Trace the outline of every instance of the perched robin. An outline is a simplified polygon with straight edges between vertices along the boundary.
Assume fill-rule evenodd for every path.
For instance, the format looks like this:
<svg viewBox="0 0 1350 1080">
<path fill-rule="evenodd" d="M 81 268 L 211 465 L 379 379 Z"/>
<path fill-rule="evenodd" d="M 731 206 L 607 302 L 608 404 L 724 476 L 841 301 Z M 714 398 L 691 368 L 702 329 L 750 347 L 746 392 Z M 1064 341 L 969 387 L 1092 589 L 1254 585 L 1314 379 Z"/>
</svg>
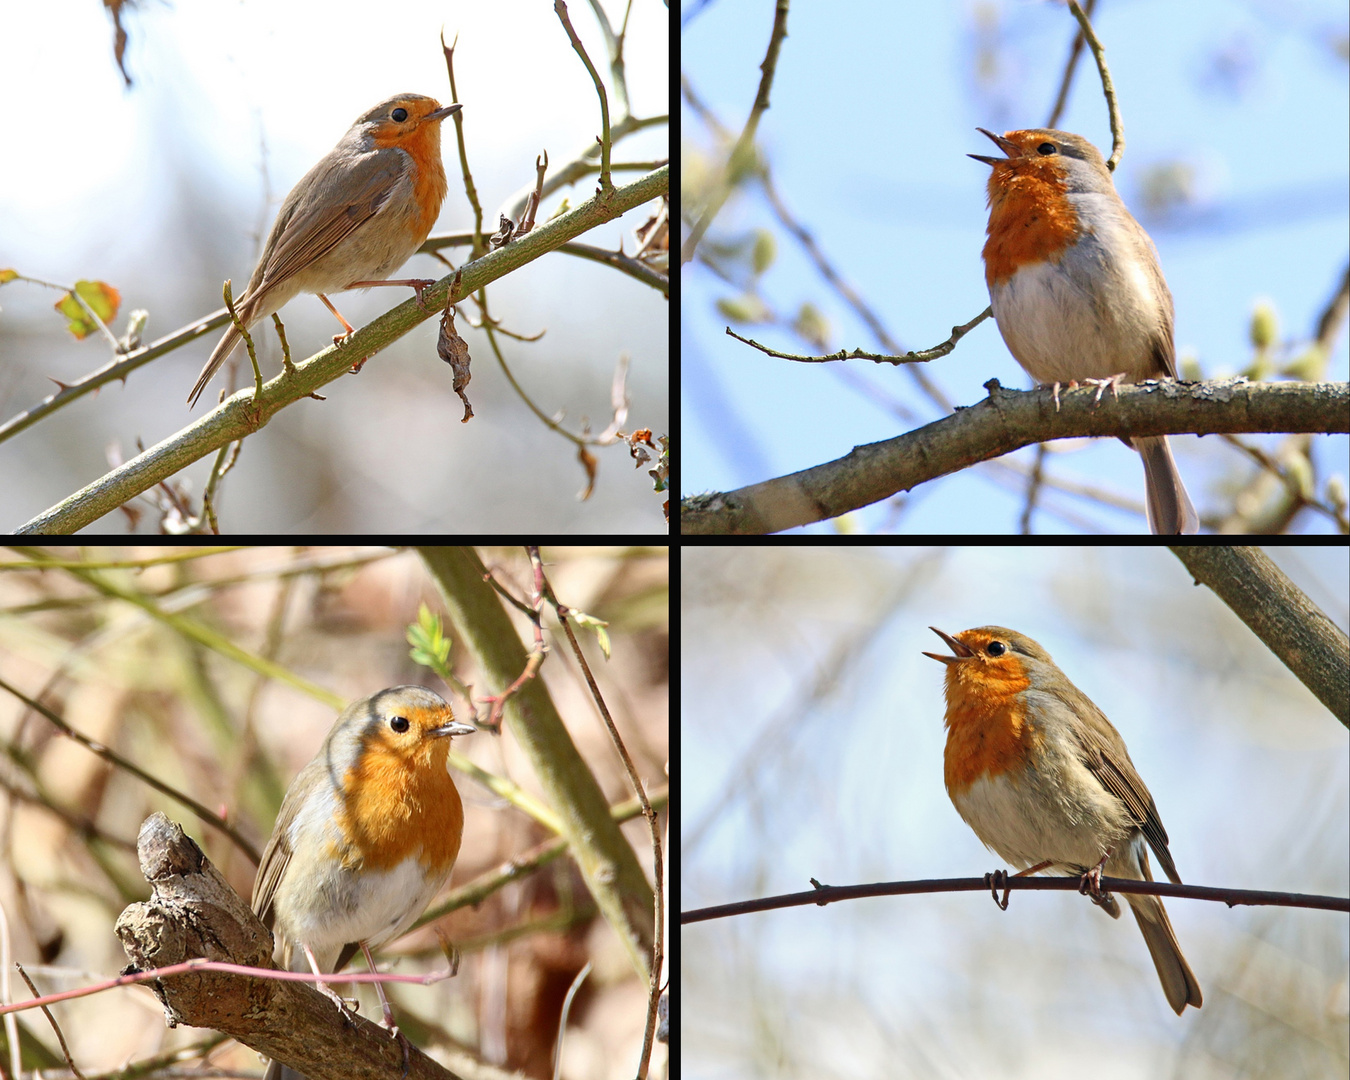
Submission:
<svg viewBox="0 0 1350 1080">
<path fill-rule="evenodd" d="M 301 292 L 316 293 L 345 329 L 333 342 L 338 343 L 354 331 L 324 294 L 360 286 L 408 285 L 420 292 L 431 281 L 420 279 L 384 281 L 425 242 L 435 223 L 448 188 L 441 157 L 440 121 L 461 109 L 460 103 L 442 107 L 432 98 L 416 94 L 399 94 L 387 99 L 360 116 L 335 147 L 298 182 L 285 199 L 236 313 L 246 328 L 273 313 Z M 215 347 L 188 399 L 191 406 L 241 338 L 232 324 Z"/>
<path fill-rule="evenodd" d="M 370 950 L 402 935 L 422 913 L 449 876 L 459 850 L 463 824 L 462 803 L 446 766 L 451 736 L 472 734 L 474 727 L 455 721 L 450 706 L 436 693 L 418 686 L 397 686 L 353 703 L 339 716 L 316 757 L 301 770 L 287 791 L 256 876 L 251 907 L 276 936 L 280 963 L 289 970 L 305 970 L 305 961 L 316 975 L 339 971 L 360 948 L 373 972 Z M 273 1061 L 265 1080 L 298 1075 Z M 396 1033 L 387 999 L 377 982 L 386 1026 Z M 321 981 L 316 985 L 345 1011 L 343 1000 Z"/>
<path fill-rule="evenodd" d="M 1152 796 L 1130 761 L 1123 739 L 1103 713 L 1063 674 L 1046 651 L 1032 639 L 1003 627 L 986 626 L 951 635 L 932 627 L 956 655 L 924 654 L 946 665 L 944 782 L 956 810 L 988 848 L 1025 873 L 1090 874 L 1153 881 L 1146 847 L 1151 847 L 1168 879 L 1181 883 Z M 1181 951 L 1161 900 L 1156 895 L 1126 895 L 1171 1006 L 1179 1015 L 1187 1005 L 1201 1006 L 1202 992 Z M 1095 900 L 1115 919 L 1121 912 L 1113 896 L 1098 893 Z"/>
<path fill-rule="evenodd" d="M 1041 129 L 1010 131 L 1001 136 L 980 128 L 1008 157 L 968 156 L 992 166 L 988 187 L 989 221 L 983 255 L 993 314 L 1010 353 L 1039 384 L 1058 383 L 1087 382 L 1102 386 L 1176 377 L 1173 303 L 1151 240 L 1121 201 L 1099 151 L 1082 137 L 1062 131 Z M 1148 520 L 1152 533 L 1173 534 L 1198 532 L 1198 518 L 1182 484 L 1165 435 L 1130 439 L 1142 456 L 1145 471 Z"/>
</svg>

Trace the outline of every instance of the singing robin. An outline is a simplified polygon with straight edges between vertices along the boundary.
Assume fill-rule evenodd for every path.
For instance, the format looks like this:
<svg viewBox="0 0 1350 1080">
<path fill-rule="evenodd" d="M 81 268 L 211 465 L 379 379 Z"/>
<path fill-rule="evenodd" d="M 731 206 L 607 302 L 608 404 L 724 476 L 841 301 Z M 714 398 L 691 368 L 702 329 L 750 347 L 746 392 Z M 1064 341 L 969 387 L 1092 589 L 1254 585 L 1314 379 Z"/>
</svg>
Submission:
<svg viewBox="0 0 1350 1080">
<path fill-rule="evenodd" d="M 1061 383 L 1086 382 L 1102 386 L 1176 377 L 1173 300 L 1161 270 L 1155 246 L 1118 195 L 1100 152 L 1082 136 L 1051 129 L 1012 130 L 1001 136 L 979 128 L 1007 157 L 968 156 L 991 166 L 988 187 L 989 220 L 983 256 L 993 315 L 1012 357 L 1040 384 Z M 1195 533 L 1199 524 L 1164 435 L 1129 439 L 1144 460 L 1148 522 L 1154 534 Z"/>
<path fill-rule="evenodd" d="M 1005 627 L 986 626 L 951 635 L 931 627 L 956 655 L 924 654 L 946 665 L 944 782 L 955 809 L 987 847 L 1023 872 L 1080 875 L 1092 873 L 1152 882 L 1148 853 L 1150 847 L 1170 881 L 1181 883 L 1154 800 L 1130 759 L 1123 738 L 1091 700 L 1070 682 L 1039 643 Z M 1187 1005 L 1201 1006 L 1202 991 L 1180 948 L 1159 896 L 1127 894 L 1126 898 L 1145 941 L 1170 1005 L 1179 1015 Z M 1096 900 L 1115 919 L 1121 909 L 1110 894 L 1098 894 Z"/>
</svg>

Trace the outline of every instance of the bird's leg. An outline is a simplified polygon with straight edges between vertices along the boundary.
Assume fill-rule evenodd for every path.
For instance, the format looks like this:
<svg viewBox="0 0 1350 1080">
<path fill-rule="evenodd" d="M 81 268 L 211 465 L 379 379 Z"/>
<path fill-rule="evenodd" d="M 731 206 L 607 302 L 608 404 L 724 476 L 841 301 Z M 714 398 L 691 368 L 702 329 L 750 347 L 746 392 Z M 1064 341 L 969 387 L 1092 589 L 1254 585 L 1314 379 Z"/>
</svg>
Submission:
<svg viewBox="0 0 1350 1080">
<path fill-rule="evenodd" d="M 423 290 L 434 284 L 436 279 L 395 279 L 391 280 L 367 281 L 355 282 L 345 287 L 349 289 L 383 286 L 406 286 L 414 289 L 419 307 L 427 308 L 422 296 Z"/>
<path fill-rule="evenodd" d="M 344 335 L 334 335 L 333 340 L 334 345 L 341 345 L 354 334 L 354 329 L 341 314 L 324 294 L 318 292 L 317 296 L 337 319 L 344 328 Z"/>
<path fill-rule="evenodd" d="M 319 978 L 315 985 L 317 989 L 335 1003 L 339 1010 L 348 1021 L 352 1021 L 354 1012 L 358 1007 L 358 1003 L 354 1000 L 344 999 L 333 990 L 323 979 L 324 973 L 321 969 L 309 945 L 305 943 L 303 950 L 307 958 L 313 973 Z"/>
<path fill-rule="evenodd" d="M 1107 848 L 1105 852 L 1097 864 L 1083 874 L 1080 884 L 1080 892 L 1093 898 L 1095 903 L 1101 903 L 1101 897 L 1110 895 L 1101 893 L 1100 884 L 1101 874 L 1105 864 L 1113 853 L 1113 848 Z"/>
<path fill-rule="evenodd" d="M 1097 392 L 1094 401 L 1094 405 L 1099 404 L 1105 389 L 1110 388 L 1114 398 L 1118 399 L 1118 387 L 1126 377 L 1126 373 L 1120 373 L 1103 379 L 1087 378 L 1081 380 L 1086 384 L 1098 386 Z"/>
<path fill-rule="evenodd" d="M 383 1024 L 400 1043 L 403 1056 L 403 1070 L 405 1076 L 409 1066 L 409 1042 L 394 1022 L 391 1006 L 381 983 L 377 981 L 374 985 L 382 1006 L 383 1014 Z M 373 973 L 378 973 L 370 951 L 365 941 L 359 943 L 369 969 Z"/>
<path fill-rule="evenodd" d="M 1007 886 L 1008 875 L 1002 870 L 986 874 L 985 880 L 990 886 L 996 903 L 1003 910 L 1007 909 L 1010 890 Z M 1051 866 L 1051 862 L 1047 860 L 1011 875 L 1014 877 L 1019 877 L 1031 875 Z M 1004 885 L 1004 894 L 1001 902 L 998 897 L 997 890 L 1000 885 Z"/>
<path fill-rule="evenodd" d="M 332 339 L 335 346 L 341 346 L 350 338 L 355 331 L 324 294 L 318 293 L 318 297 L 328 308 L 344 327 L 345 333 L 341 335 L 334 335 Z M 362 357 L 353 362 L 351 373 L 358 374 L 368 357 Z"/>
</svg>

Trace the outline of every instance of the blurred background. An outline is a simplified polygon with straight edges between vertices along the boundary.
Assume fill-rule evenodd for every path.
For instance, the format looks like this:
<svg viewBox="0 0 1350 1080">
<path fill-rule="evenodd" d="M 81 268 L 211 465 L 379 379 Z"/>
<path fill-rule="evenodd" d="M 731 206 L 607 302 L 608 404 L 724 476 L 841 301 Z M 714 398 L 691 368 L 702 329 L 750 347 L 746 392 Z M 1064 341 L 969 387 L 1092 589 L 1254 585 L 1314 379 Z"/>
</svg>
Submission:
<svg viewBox="0 0 1350 1080">
<path fill-rule="evenodd" d="M 0 4 L 0 92 L 26 116 L 0 170 L 0 267 L 64 285 L 81 278 L 106 280 L 122 293 L 119 335 L 131 308 L 149 309 L 148 343 L 221 308 L 221 283 L 229 276 L 239 297 L 282 198 L 364 111 L 394 92 L 413 91 L 451 100 L 439 36 L 458 41 L 455 70 L 469 163 L 489 234 L 497 228 L 498 211 L 534 180 L 534 159 L 546 149 L 554 170 L 593 143 L 601 128 L 597 93 L 550 5 L 514 0 L 488 4 L 318 2 L 314 0 L 172 4 L 152 2 L 122 6 L 128 88 L 116 61 L 113 20 L 98 6 Z M 448 366 L 436 357 L 434 318 L 373 359 L 359 377 L 338 379 L 323 391 L 328 400 L 288 408 L 248 443 L 225 489 L 221 525 L 228 531 L 458 533 L 543 526 L 559 532 L 664 532 L 660 501 L 645 470 L 634 469 L 625 444 L 594 449 L 601 473 L 590 501 L 577 501 L 587 481 L 573 444 L 548 431 L 510 388 L 483 334 L 467 327 L 480 311 L 472 301 L 461 305 L 458 325 L 473 355 L 473 421 L 463 425 Z M 566 430 L 601 432 L 611 421 L 611 384 L 621 356 L 629 357 L 630 429 L 667 430 L 667 300 L 632 278 L 572 256 L 552 253 L 489 287 L 490 312 L 513 334 L 545 336 L 533 343 L 501 338 L 512 372 L 545 416 L 563 413 Z M 58 500 L 204 414 L 217 397 L 214 383 L 191 413 L 185 399 L 220 332 L 212 332 L 0 445 L 0 520 L 9 530 Z M 52 309 L 61 292 L 18 281 L 0 289 L 0 423 L 105 363 L 110 351 L 99 337 L 76 343 Z M 624 55 L 632 111 L 646 118 L 667 112 L 667 8 L 651 0 L 633 5 Z M 281 312 L 297 360 L 328 344 L 337 324 L 315 297 L 301 295 Z M 472 230 L 453 124 L 444 129 L 443 153 L 450 189 L 434 234 Z M 407 290 L 376 289 L 337 294 L 336 305 L 358 327 L 408 297 Z M 602 36 L 587 5 L 571 5 L 572 22 L 609 87 L 611 118 L 619 117 Z M 651 161 L 668 155 L 668 129 L 657 124 L 616 146 L 615 161 Z M 633 252 L 632 230 L 650 214 L 650 205 L 579 238 L 583 243 Z M 575 208 L 594 192 L 594 175 L 544 200 L 541 223 L 566 199 Z M 430 256 L 417 255 L 399 276 L 441 277 L 447 270 Z M 280 371 L 280 351 L 269 320 L 261 366 L 267 379 Z M 209 464 L 203 460 L 178 475 L 198 501 Z M 91 531 L 124 531 L 126 521 L 110 515 Z M 624 3 L 605 6 L 616 32 L 623 25 Z M 443 251 L 456 267 L 468 259 L 462 246 Z M 643 173 L 616 173 L 620 185 Z M 138 525 L 154 530 L 153 512 Z"/>
<path fill-rule="evenodd" d="M 371 548 L 253 548 L 192 558 L 174 547 L 106 553 L 55 549 L 25 553 L 44 569 L 9 558 L 0 568 L 0 677 L 172 787 L 222 814 L 261 851 L 288 784 L 318 750 L 337 716 L 339 706 L 391 685 L 417 683 L 439 691 L 461 719 L 486 718 L 489 687 L 434 578 L 416 552 Z M 595 904 L 573 861 L 564 856 L 499 882 L 506 865 L 554 836 L 536 820 L 462 771 L 451 770 L 465 806 L 465 839 L 448 890 L 474 885 L 483 895 L 377 952 L 377 962 L 404 975 L 445 969 L 438 929 L 462 951 L 458 976 L 429 986 L 391 986 L 397 1021 L 414 1043 L 465 1078 L 512 1074 L 550 1079 L 563 999 L 587 961 L 594 965 L 574 999 L 562 1052 L 562 1076 L 578 1080 L 624 1080 L 633 1076 L 647 1013 L 647 985 Z M 5 750 L 0 816 L 0 903 L 4 910 L 6 956 L 23 964 L 45 994 L 89 985 L 113 975 L 128 962 L 112 926 L 125 906 L 150 894 L 136 860 L 135 841 L 143 819 L 157 809 L 184 826 L 240 895 L 250 897 L 256 866 L 234 843 L 179 803 L 57 733 L 49 722 L 0 689 L 0 734 Z M 560 600 L 607 622 L 613 655 L 606 660 L 593 634 L 578 632 L 582 648 L 653 802 L 666 785 L 668 675 L 667 558 L 661 549 L 544 548 L 545 570 Z M 257 1054 L 204 1028 L 169 1028 L 150 989 L 137 985 L 54 1005 L 76 1064 L 90 1076 L 181 1052 L 176 1074 L 258 1077 L 263 1070 Z M 582 758 L 612 805 L 635 797 L 566 640 L 546 616 L 544 638 L 552 650 L 539 673 Z M 456 741 L 452 752 L 537 800 L 545 798 L 509 717 L 499 738 L 484 730 Z M 473 686 L 473 703 L 410 658 L 407 631 L 422 604 L 441 615 L 455 678 Z M 521 549 L 478 548 L 495 581 L 517 599 L 529 597 L 534 574 Z M 29 1067 L 62 1067 L 51 1029 L 38 1011 L 17 1016 Z M 642 869 L 652 878 L 651 833 L 641 817 L 622 826 Z M 534 627 L 508 604 L 514 632 L 531 649 Z M 373 989 L 360 986 L 361 1016 L 380 1015 Z M 276 666 L 273 678 L 228 652 L 232 648 Z M 11 967 L 12 997 L 28 996 Z"/>
<path fill-rule="evenodd" d="M 1044 127 L 1060 91 L 1077 25 L 1064 4 L 1000 0 L 911 4 L 840 0 L 792 6 L 767 112 L 757 128 L 757 154 L 772 178 L 773 199 L 748 168 L 682 280 L 682 415 L 688 428 L 683 494 L 732 489 L 838 459 L 857 445 L 889 439 L 984 399 L 987 379 L 1021 390 L 1031 382 L 1008 352 L 992 319 L 973 329 L 945 358 L 900 368 L 863 361 L 806 365 L 769 357 L 725 336 L 726 325 L 774 349 L 802 355 L 879 348 L 879 327 L 902 350 L 933 348 L 988 307 L 983 263 L 989 167 L 967 158 L 992 146 L 978 131 Z M 1104 44 L 1123 119 L 1126 148 L 1113 182 L 1155 243 L 1175 302 L 1177 360 L 1185 378 L 1346 379 L 1346 238 L 1350 223 L 1350 98 L 1346 91 L 1350 22 L 1341 0 L 1285 4 L 1135 0 L 1098 3 L 1092 23 Z M 682 6 L 684 185 L 694 194 L 747 120 L 773 23 L 773 4 L 685 2 Z M 958 534 L 1019 532 L 1037 450 L 1029 447 L 805 531 Z M 1144 533 L 1142 472 L 1138 458 L 1112 439 L 1053 442 L 1031 529 L 1038 533 Z M 1235 442 L 1181 435 L 1171 443 L 1196 510 L 1239 531 L 1336 533 L 1335 515 L 1302 511 L 1289 523 L 1281 514 L 1283 485 L 1261 483 L 1261 467 Z M 1332 504 L 1350 456 L 1345 436 L 1243 435 L 1239 443 L 1278 457 Z M 1084 49 L 1058 127 L 1081 134 L 1109 154 L 1112 137 L 1096 64 Z M 795 229 L 805 232 L 844 286 L 829 281 Z M 1331 348 L 1311 348 L 1327 313 Z"/>
<path fill-rule="evenodd" d="M 830 885 L 982 875 L 1003 866 L 956 813 L 943 786 L 943 669 L 922 651 L 944 652 L 930 625 L 952 632 L 987 624 L 1005 625 L 1036 639 L 1119 730 L 1156 803 L 1185 883 L 1347 896 L 1350 891 L 1350 740 L 1340 724 L 1207 588 L 1197 587 L 1177 560 L 1161 548 L 688 549 L 682 556 L 682 910 L 809 889 L 810 877 Z M 697 923 L 682 932 L 684 1076 L 1079 1078 L 1085 1065 L 1102 1077 L 1343 1077 L 1346 1073 L 1350 927 L 1342 913 L 1168 899 L 1169 918 L 1204 991 L 1204 1006 L 1177 1017 L 1167 1005 L 1143 941 L 1128 914 L 1115 922 L 1072 893 L 1014 893 L 1005 913 L 984 893 L 944 893 L 850 901 Z M 1342 631 L 1347 623 L 1347 563 L 1340 549 L 1272 548 L 1266 553 Z"/>
</svg>

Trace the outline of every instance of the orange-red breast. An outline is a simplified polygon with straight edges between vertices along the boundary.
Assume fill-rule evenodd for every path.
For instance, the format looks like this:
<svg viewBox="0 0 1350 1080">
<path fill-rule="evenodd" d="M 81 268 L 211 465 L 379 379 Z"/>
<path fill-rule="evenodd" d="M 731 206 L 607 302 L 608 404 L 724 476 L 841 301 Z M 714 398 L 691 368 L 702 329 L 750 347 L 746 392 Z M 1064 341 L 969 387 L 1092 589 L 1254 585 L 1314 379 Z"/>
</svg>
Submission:
<svg viewBox="0 0 1350 1080">
<path fill-rule="evenodd" d="M 1171 882 L 1180 881 L 1153 798 L 1131 762 L 1124 741 L 1103 713 L 1063 674 L 1046 651 L 1032 639 L 1003 627 L 986 626 L 951 635 L 932 627 L 956 655 L 924 654 L 945 664 L 946 730 L 944 781 L 953 804 L 984 844 L 1012 865 L 1024 870 L 1047 862 L 1051 874 L 1081 875 L 1100 865 L 1108 876 L 1151 881 L 1149 846 Z M 1187 1005 L 1202 1005 L 1202 991 L 1179 946 L 1161 900 L 1157 896 L 1128 894 L 1126 898 L 1142 933 L 1170 1005 L 1179 1015 Z M 1097 901 L 1115 919 L 1121 914 L 1118 904 L 1108 893 Z"/>
<path fill-rule="evenodd" d="M 442 108 L 434 98 L 409 93 L 392 96 L 361 115 L 334 148 L 301 179 L 286 197 L 236 312 L 246 327 L 273 313 L 301 292 L 315 293 L 342 323 L 346 336 L 354 331 L 323 294 L 371 284 L 408 284 L 420 291 L 426 281 L 383 282 L 423 244 L 435 223 L 448 188 L 441 157 L 440 121 L 462 108 L 458 103 Z M 192 405 L 241 339 L 232 323 L 208 359 L 188 399 Z"/>
<path fill-rule="evenodd" d="M 455 721 L 450 706 L 436 693 L 418 686 L 397 686 L 353 703 L 339 716 L 317 755 L 301 770 L 287 791 L 255 879 L 252 908 L 277 937 L 278 961 L 287 969 L 328 973 L 340 970 L 360 947 L 366 952 L 403 934 L 422 913 L 449 876 L 460 847 L 463 819 L 461 799 L 446 767 L 450 736 L 472 734 L 474 727 Z M 274 1061 L 266 1079 L 297 1075 Z M 321 982 L 317 986 L 343 1007 L 340 998 Z M 392 1017 L 381 990 L 386 1025 L 392 1027 Z"/>
<path fill-rule="evenodd" d="M 1008 157 L 969 156 L 990 165 L 988 239 L 983 251 L 992 311 L 1008 349 L 1021 366 L 1039 383 L 1097 382 L 1109 384 L 1176 377 L 1173 302 L 1151 240 L 1121 201 L 1100 153 L 1091 143 L 1074 133 L 1045 129 L 1010 131 L 1001 136 L 980 128 Z M 1153 533 L 1172 534 L 1198 532 L 1198 518 L 1182 483 L 1165 435 L 1130 439 L 1144 462 L 1148 521 Z"/>
</svg>

